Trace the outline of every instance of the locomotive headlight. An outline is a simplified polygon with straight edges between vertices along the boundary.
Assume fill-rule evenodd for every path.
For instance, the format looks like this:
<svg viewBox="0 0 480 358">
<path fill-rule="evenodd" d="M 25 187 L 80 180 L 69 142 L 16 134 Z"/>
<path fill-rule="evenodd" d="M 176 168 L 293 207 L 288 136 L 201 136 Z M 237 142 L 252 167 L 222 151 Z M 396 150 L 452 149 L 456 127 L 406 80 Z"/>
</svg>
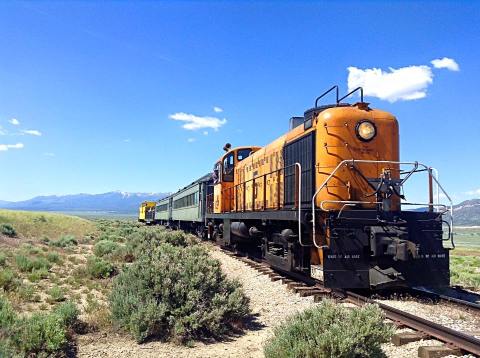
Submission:
<svg viewBox="0 0 480 358">
<path fill-rule="evenodd" d="M 376 128 L 374 124 L 368 120 L 363 120 L 359 122 L 358 122 L 356 126 L 356 133 L 359 139 L 363 141 L 369 141 L 373 139 L 375 137 L 376 133 Z"/>
</svg>

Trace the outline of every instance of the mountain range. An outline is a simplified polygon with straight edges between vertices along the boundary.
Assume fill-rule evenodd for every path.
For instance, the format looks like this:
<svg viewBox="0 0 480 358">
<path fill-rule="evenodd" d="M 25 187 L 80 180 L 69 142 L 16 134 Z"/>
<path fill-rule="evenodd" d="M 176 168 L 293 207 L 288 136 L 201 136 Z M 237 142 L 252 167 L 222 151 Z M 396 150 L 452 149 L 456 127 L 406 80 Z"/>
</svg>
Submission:
<svg viewBox="0 0 480 358">
<path fill-rule="evenodd" d="M 473 199 L 471 200 L 467 200 L 461 203 L 454 206 L 453 209 L 454 224 L 464 226 L 480 226 L 480 199 Z"/>
<path fill-rule="evenodd" d="M 119 213 L 136 213 L 141 202 L 144 201 L 156 201 L 168 195 L 168 193 L 132 193 L 116 191 L 99 194 L 79 194 L 59 196 L 55 195 L 45 196 L 38 196 L 28 200 L 15 202 L 4 201 L 0 201 L 0 208 L 18 210 L 53 211 L 95 211 Z"/>
<path fill-rule="evenodd" d="M 59 196 L 55 195 L 47 196 L 38 196 L 28 200 L 15 202 L 4 201 L 0 200 L 0 208 L 8 209 L 21 210 L 52 211 L 95 211 L 133 214 L 137 212 L 139 205 L 142 201 L 156 201 L 168 195 L 170 193 L 132 193 L 116 191 L 99 194 L 79 194 Z M 460 203 L 454 206 L 454 224 L 464 226 L 480 226 L 480 199 L 472 199 Z"/>
</svg>

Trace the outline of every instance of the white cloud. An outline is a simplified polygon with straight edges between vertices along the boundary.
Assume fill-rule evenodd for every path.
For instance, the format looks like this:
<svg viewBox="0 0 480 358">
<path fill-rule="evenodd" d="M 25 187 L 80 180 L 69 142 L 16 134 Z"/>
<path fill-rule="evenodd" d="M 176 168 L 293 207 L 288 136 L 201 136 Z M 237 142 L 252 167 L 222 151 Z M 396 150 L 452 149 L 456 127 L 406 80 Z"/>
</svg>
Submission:
<svg viewBox="0 0 480 358">
<path fill-rule="evenodd" d="M 54 157 L 55 155 L 55 153 L 50 152 L 47 152 L 43 153 L 44 156 L 49 157 Z"/>
<path fill-rule="evenodd" d="M 26 134 L 36 136 L 40 136 L 43 134 L 40 131 L 36 130 L 22 130 L 21 132 L 22 134 Z"/>
<path fill-rule="evenodd" d="M 445 57 L 441 59 L 435 59 L 431 61 L 431 63 L 435 68 L 442 69 L 444 68 L 453 71 L 460 71 L 459 66 L 457 62 L 453 59 Z"/>
<path fill-rule="evenodd" d="M 357 87 L 363 87 L 365 96 L 370 96 L 393 102 L 400 100 L 413 100 L 425 97 L 427 88 L 433 81 L 433 74 L 429 66 L 422 65 L 420 66 L 409 66 L 396 69 L 391 68 L 387 71 L 378 68 L 366 69 L 361 69 L 352 66 L 347 68 L 349 72 L 348 79 L 348 85 L 349 91 Z"/>
<path fill-rule="evenodd" d="M 213 107 L 214 112 L 219 113 L 223 112 L 223 108 L 216 106 Z"/>
<path fill-rule="evenodd" d="M 470 191 L 467 191 L 466 194 L 471 196 L 476 195 L 480 195 L 480 188 L 476 189 Z"/>
<path fill-rule="evenodd" d="M 18 125 L 21 123 L 17 120 L 19 119 L 13 118 L 12 117 L 9 121 L 9 123 L 11 123 L 13 125 Z"/>
<path fill-rule="evenodd" d="M 209 134 L 208 131 L 203 131 L 203 135 L 207 136 Z"/>
<path fill-rule="evenodd" d="M 196 139 L 194 138 L 188 138 L 187 141 L 188 142 L 190 143 L 195 142 Z"/>
<path fill-rule="evenodd" d="M 123 142 L 128 143 L 132 142 L 131 141 L 131 139 L 129 138 L 127 138 L 123 140 Z"/>
<path fill-rule="evenodd" d="M 0 151 L 8 151 L 10 149 L 20 149 L 24 148 L 24 147 L 23 143 L 17 143 L 15 144 L 0 144 Z"/>
<path fill-rule="evenodd" d="M 216 131 L 228 121 L 224 118 L 225 119 L 220 119 L 216 117 L 203 116 L 198 116 L 182 112 L 178 112 L 168 117 L 174 120 L 186 122 L 186 123 L 182 125 L 183 128 L 189 130 L 196 130 L 204 128 L 211 128 Z"/>
</svg>

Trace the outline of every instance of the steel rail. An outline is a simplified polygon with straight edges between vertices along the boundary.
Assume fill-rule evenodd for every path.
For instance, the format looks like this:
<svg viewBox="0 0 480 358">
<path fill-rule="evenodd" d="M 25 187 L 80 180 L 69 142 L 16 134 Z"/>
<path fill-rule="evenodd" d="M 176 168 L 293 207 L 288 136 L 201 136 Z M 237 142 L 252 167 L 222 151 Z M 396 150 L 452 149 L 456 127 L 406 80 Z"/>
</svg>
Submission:
<svg viewBox="0 0 480 358">
<path fill-rule="evenodd" d="M 384 311 L 387 318 L 394 321 L 402 324 L 417 331 L 424 333 L 438 340 L 456 347 L 462 350 L 475 355 L 480 356 L 480 339 L 478 339 L 473 336 L 463 333 L 411 314 L 381 303 L 350 291 L 346 291 L 348 301 L 356 305 L 368 303 L 376 304 Z"/>
<path fill-rule="evenodd" d="M 432 291 L 422 288 L 416 287 L 411 289 L 412 291 L 425 296 L 436 299 L 453 303 L 460 306 L 464 306 L 469 309 L 480 312 L 480 303 L 477 303 L 444 294 Z"/>
</svg>

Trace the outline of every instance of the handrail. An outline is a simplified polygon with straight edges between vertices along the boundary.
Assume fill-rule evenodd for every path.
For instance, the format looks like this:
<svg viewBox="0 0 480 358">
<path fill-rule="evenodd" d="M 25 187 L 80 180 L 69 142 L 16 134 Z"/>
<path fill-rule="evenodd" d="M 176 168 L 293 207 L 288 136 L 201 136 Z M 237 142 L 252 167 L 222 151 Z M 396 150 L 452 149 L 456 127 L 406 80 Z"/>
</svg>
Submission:
<svg viewBox="0 0 480 358">
<path fill-rule="evenodd" d="M 322 94 L 318 97 L 316 98 L 315 103 L 315 108 L 319 107 L 318 106 L 318 101 L 333 90 L 334 89 L 336 89 L 336 101 L 337 105 L 339 102 L 338 97 L 339 99 L 339 89 L 338 85 L 335 85 L 328 90 Z"/>
<path fill-rule="evenodd" d="M 305 247 L 307 247 L 311 245 L 306 245 L 302 243 L 302 236 L 301 219 L 301 215 L 302 195 L 302 171 L 301 164 L 297 162 L 294 164 L 296 168 L 298 168 L 298 198 L 298 230 L 299 242 L 300 246 Z"/>
<path fill-rule="evenodd" d="M 436 203 L 439 204 L 440 202 L 440 194 L 438 185 L 436 185 Z M 439 179 L 439 174 L 438 170 L 434 167 L 430 167 L 430 168 L 434 174 L 437 179 L 438 181 Z"/>
<path fill-rule="evenodd" d="M 344 96 L 339 99 L 337 99 L 337 104 L 341 102 L 344 99 L 348 97 L 352 94 L 359 90 L 360 90 L 361 102 L 362 104 L 363 102 L 364 93 L 363 95 L 363 89 L 362 87 L 358 87 L 348 93 Z"/>
<path fill-rule="evenodd" d="M 221 193 L 235 191 L 236 206 L 238 202 L 237 193 L 239 191 L 235 190 L 240 186 L 242 186 L 245 188 L 246 183 L 253 182 L 253 183 L 260 178 L 262 178 L 264 182 L 264 199 L 263 208 L 265 209 L 266 178 L 267 176 L 276 173 L 280 173 L 283 169 L 285 178 L 285 169 L 292 167 L 298 168 L 298 201 L 297 205 L 298 215 L 298 236 L 299 244 L 304 247 L 310 247 L 311 245 L 304 244 L 302 241 L 302 226 L 301 222 L 302 200 L 302 168 L 300 163 L 296 162 L 296 163 L 281 168 L 262 175 L 262 176 L 253 178 L 233 186 L 233 187 L 223 189 Z M 280 204 L 280 193 L 278 190 L 278 207 Z M 207 195 L 207 197 L 213 197 L 214 193 Z M 253 207 L 251 211 L 254 211 L 254 202 L 252 202 Z M 245 209 L 245 199 L 243 202 L 243 206 Z M 238 212 L 237 207 L 235 212 Z M 207 201 L 207 208 L 208 206 L 208 199 Z M 255 188 L 252 189 L 255 190 Z"/>
<path fill-rule="evenodd" d="M 436 182 L 437 186 L 441 189 L 443 193 L 449 201 L 450 203 L 450 239 L 452 246 L 452 248 L 455 248 L 455 246 L 453 238 L 453 227 L 454 229 L 453 222 L 453 202 L 449 195 L 446 192 L 435 176 L 432 176 L 433 180 Z M 437 170 L 437 174 L 438 176 L 438 172 Z"/>
<path fill-rule="evenodd" d="M 279 172 L 284 171 L 289 168 L 296 166 L 297 164 L 300 165 L 297 161 L 296 163 L 280 168 L 267 173 L 265 173 L 258 177 L 255 177 L 251 179 L 242 182 L 242 183 L 232 186 L 233 187 L 223 189 L 222 192 L 229 191 L 245 184 L 263 178 L 264 180 L 266 176 Z M 210 194 L 207 196 L 211 196 L 214 194 Z"/>
<path fill-rule="evenodd" d="M 407 179 L 415 172 L 418 166 L 422 167 L 427 170 L 429 167 L 422 163 L 416 162 L 407 162 L 391 161 L 379 160 L 381 161 L 373 160 L 360 160 L 350 159 L 348 160 L 342 160 L 335 168 L 331 173 L 318 188 L 315 192 L 312 198 L 312 226 L 313 242 L 316 247 L 320 248 L 316 243 L 315 239 L 316 233 L 316 220 L 315 209 L 316 211 L 315 201 L 316 197 L 319 193 L 328 183 L 335 174 L 343 165 L 350 164 L 353 166 L 357 163 L 376 164 L 387 164 L 410 165 L 414 165 L 414 170 L 410 171 L 407 175 Z M 453 203 L 449 195 L 448 195 L 435 176 L 431 176 L 446 197 L 450 203 L 450 226 L 451 224 L 450 240 L 453 248 L 455 248 L 453 237 Z M 410 203 L 400 203 L 403 205 L 414 205 L 416 204 Z M 439 204 L 435 204 L 432 206 L 439 206 Z M 404 179 L 402 185 L 405 181 Z"/>
</svg>

